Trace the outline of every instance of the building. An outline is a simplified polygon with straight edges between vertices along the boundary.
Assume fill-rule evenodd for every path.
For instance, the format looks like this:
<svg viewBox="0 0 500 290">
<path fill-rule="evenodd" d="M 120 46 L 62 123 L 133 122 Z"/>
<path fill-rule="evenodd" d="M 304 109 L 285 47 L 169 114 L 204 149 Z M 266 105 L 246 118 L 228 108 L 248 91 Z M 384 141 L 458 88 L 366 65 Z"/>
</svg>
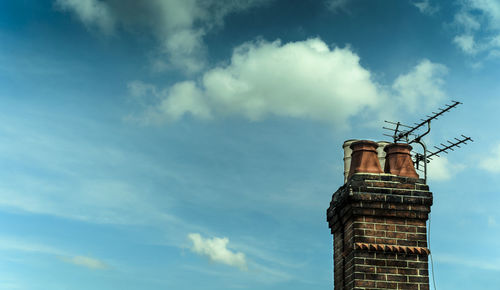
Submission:
<svg viewBox="0 0 500 290">
<path fill-rule="evenodd" d="M 415 289 L 420 290 L 429 289 L 428 263 L 427 232 L 426 222 L 433 200 L 432 195 L 424 180 L 419 178 L 413 166 L 410 154 L 411 146 L 404 144 L 390 144 L 363 140 L 359 141 L 349 140 L 344 144 L 345 154 L 345 183 L 333 195 L 330 206 L 327 210 L 327 220 L 333 236 L 334 262 L 334 289 Z M 385 164 L 383 171 L 379 159 Z"/>
</svg>

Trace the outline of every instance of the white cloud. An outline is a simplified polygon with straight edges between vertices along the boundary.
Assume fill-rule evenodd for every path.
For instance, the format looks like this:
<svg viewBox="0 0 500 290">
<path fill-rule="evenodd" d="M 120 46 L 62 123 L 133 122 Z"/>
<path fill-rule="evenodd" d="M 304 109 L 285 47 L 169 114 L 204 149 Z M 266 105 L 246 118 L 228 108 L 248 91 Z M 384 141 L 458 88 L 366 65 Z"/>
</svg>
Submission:
<svg viewBox="0 0 500 290">
<path fill-rule="evenodd" d="M 89 257 L 83 256 L 75 256 L 73 257 L 64 257 L 60 258 L 65 262 L 79 266 L 85 267 L 91 269 L 106 269 L 107 265 L 103 262 L 97 259 Z"/>
<path fill-rule="evenodd" d="M 159 0 L 142 1 L 130 0 L 56 0 L 56 4 L 63 10 L 74 12 L 87 27 L 97 26 L 103 31 L 109 33 L 119 26 L 133 32 L 152 34 L 158 40 L 158 47 L 152 62 L 153 69 L 159 71 L 171 68 L 178 68 L 187 73 L 195 73 L 201 71 L 205 66 L 205 48 L 203 39 L 206 34 L 214 29 L 222 26 L 227 15 L 243 11 L 263 4 L 273 0 L 171 0 L 167 1 Z"/>
<path fill-rule="evenodd" d="M 344 10 L 346 6 L 350 0 L 328 0 L 324 2 L 329 10 L 336 12 L 339 10 Z"/>
<path fill-rule="evenodd" d="M 497 0 L 469 0 L 464 2 L 464 5 L 468 6 L 467 8 L 474 11 L 478 11 L 482 13 L 487 19 L 489 25 L 495 28 L 500 28 L 500 2 Z"/>
<path fill-rule="evenodd" d="M 499 58 L 500 44 L 498 40 L 500 37 L 500 1 L 496 0 L 464 0 L 458 2 L 459 9 L 455 12 L 452 23 L 452 27 L 456 28 L 456 35 L 452 38 L 452 42 L 464 53 L 472 57 L 479 57 L 484 59 Z M 413 3 L 423 14 L 432 14 L 437 11 L 437 7 L 433 7 L 430 3 L 430 0 L 425 0 Z M 480 62 L 472 62 L 472 66 L 476 68 L 480 67 Z"/>
<path fill-rule="evenodd" d="M 199 72 L 205 67 L 205 63 L 203 56 L 205 50 L 202 39 L 205 33 L 202 29 L 197 30 L 186 29 L 167 35 L 162 41 L 162 46 L 159 53 L 168 56 L 168 62 L 165 62 L 164 58 L 160 57 L 155 60 L 153 69 L 157 71 L 162 71 L 169 68 L 169 64 L 183 69 L 189 73 Z"/>
<path fill-rule="evenodd" d="M 495 257 L 491 257 L 487 260 L 481 260 L 476 257 L 472 256 L 466 257 L 468 256 L 457 256 L 456 254 L 438 253 L 437 254 L 433 254 L 436 261 L 440 263 L 454 264 L 457 265 L 473 268 L 481 270 L 492 271 L 500 271 L 500 259 Z"/>
<path fill-rule="evenodd" d="M 392 87 L 397 93 L 397 100 L 399 103 L 399 107 L 406 107 L 411 112 L 415 112 L 420 109 L 430 109 L 443 102 L 446 97 L 446 95 L 443 89 L 444 81 L 443 76 L 447 74 L 447 69 L 444 65 L 433 63 L 428 60 L 424 59 L 411 71 L 407 74 L 397 77 Z"/>
<path fill-rule="evenodd" d="M 199 83 L 190 81 L 177 83 L 168 90 L 162 91 L 163 101 L 156 106 L 156 115 L 150 115 L 145 118 L 164 116 L 170 119 L 177 119 L 187 113 L 200 117 L 240 115 L 250 120 L 260 120 L 270 115 L 306 118 L 344 123 L 348 117 L 355 115 L 365 108 L 377 106 L 377 101 L 380 96 L 376 85 L 372 82 L 370 72 L 359 65 L 359 57 L 347 48 L 336 48 L 332 50 L 320 39 L 316 38 L 282 45 L 280 41 L 270 42 L 261 41 L 246 43 L 235 49 L 229 65 L 217 67 L 205 72 Z"/>
<path fill-rule="evenodd" d="M 57 257 L 62 261 L 76 265 L 92 269 L 106 269 L 108 266 L 103 262 L 95 258 L 78 255 L 73 256 L 65 251 L 49 246 L 41 244 L 28 242 L 22 239 L 3 236 L 0 239 L 0 250 L 18 251 L 23 252 L 37 254 L 42 254 L 51 255 Z"/>
<path fill-rule="evenodd" d="M 479 30 L 481 27 L 481 25 L 478 19 L 477 19 L 467 11 L 465 10 L 461 10 L 461 11 L 454 15 L 454 22 L 458 25 L 462 26 L 463 29 L 468 33 Z"/>
<path fill-rule="evenodd" d="M 90 132 L 95 132 L 98 125 L 92 122 L 64 117 L 65 123 L 38 119 L 32 120 L 15 117 L 2 116 L 2 124 L 17 124 L 15 125 L 0 125 L 0 153 L 17 164 L 31 168 L 43 169 L 44 174 L 59 177 L 54 179 L 27 171 L 22 174 L 18 172 L 4 172 L 4 178 L 0 182 L 0 208 L 39 214 L 46 214 L 83 221 L 99 223 L 125 224 L 160 223 L 164 226 L 165 222 L 178 224 L 183 222 L 168 214 L 166 209 L 172 202 L 172 197 L 162 196 L 162 202 L 157 202 L 151 189 L 144 186 L 144 182 L 130 177 L 145 174 L 148 178 L 180 181 L 183 177 L 162 167 L 155 161 L 139 153 L 125 150 L 106 143 L 103 139 L 94 139 Z M 78 133 L 68 132 L 66 122 L 75 122 L 79 128 Z M 42 122 L 52 129 L 45 131 L 36 126 Z M 129 168 L 133 168 L 134 174 L 130 175 Z M 113 130 L 108 127 L 104 131 L 109 132 Z M 136 87 L 137 93 L 141 90 Z"/>
<path fill-rule="evenodd" d="M 53 247 L 35 243 L 29 242 L 19 238 L 15 238 L 6 236 L 0 236 L 0 250 L 18 251 L 25 252 L 38 253 L 54 255 L 58 255 L 59 256 L 66 254 L 62 251 Z"/>
<path fill-rule="evenodd" d="M 147 84 L 143 82 L 139 81 L 133 81 L 135 82 L 130 82 L 127 87 L 128 87 L 129 93 L 134 97 L 139 99 L 144 97 L 147 95 L 157 95 L 156 87 L 150 84 Z"/>
<path fill-rule="evenodd" d="M 206 71 L 199 80 L 179 82 L 166 89 L 158 89 L 153 85 L 135 81 L 129 84 L 130 94 L 135 95 L 152 95 L 153 100 L 139 119 L 147 123 L 165 120 L 177 120 L 187 114 L 203 119 L 231 116 L 240 116 L 252 121 L 258 121 L 270 116 L 301 118 L 330 122 L 342 129 L 348 128 L 348 119 L 363 113 L 368 114 L 384 115 L 402 111 L 412 113 L 419 108 L 432 108 L 446 98 L 443 88 L 447 68 L 443 65 L 424 60 L 419 63 L 408 73 L 400 76 L 395 80 L 390 91 L 372 80 L 370 71 L 361 66 L 359 56 L 347 48 L 329 48 L 319 37 L 307 40 L 283 44 L 279 41 L 269 42 L 264 41 L 248 42 L 234 49 L 230 63 Z"/>
<path fill-rule="evenodd" d="M 200 234 L 196 233 L 192 233 L 188 235 L 188 238 L 193 244 L 191 248 L 192 251 L 200 255 L 207 257 L 211 261 L 228 265 L 240 268 L 242 270 L 247 270 L 247 264 L 246 259 L 244 254 L 240 252 L 233 252 L 227 248 L 229 241 L 227 238 L 221 238 L 215 237 L 211 239 L 209 238 L 203 238 Z"/>
<path fill-rule="evenodd" d="M 56 5 L 63 10 L 67 11 L 71 11 L 75 13 L 80 20 L 85 25 L 90 28 L 96 27 L 104 33 L 109 34 L 113 32 L 115 23 L 115 20 L 110 10 L 110 7 L 104 2 L 97 0 L 56 0 Z"/>
<path fill-rule="evenodd" d="M 449 161 L 446 157 L 442 156 L 440 157 L 435 157 L 428 165 L 428 179 L 432 181 L 445 181 L 449 180 L 456 174 L 466 168 L 463 164 L 453 163 Z"/>
<path fill-rule="evenodd" d="M 420 12 L 426 14 L 431 15 L 435 13 L 440 10 L 439 9 L 438 6 L 433 6 L 430 2 L 430 0 L 422 0 L 424 1 L 412 2 L 412 3 L 414 6 L 418 8 Z"/>
<path fill-rule="evenodd" d="M 479 163 L 480 168 L 481 168 L 492 173 L 500 173 L 500 145 L 499 143 L 496 147 L 491 150 L 489 154 L 486 155 L 486 158 L 482 159 Z"/>
<path fill-rule="evenodd" d="M 203 118 L 210 118 L 211 114 L 210 109 L 204 101 L 203 92 L 196 86 L 194 82 L 186 81 L 174 85 L 170 90 L 168 98 L 164 99 L 160 105 L 160 111 L 174 119 L 178 119 L 186 113 L 189 113 L 196 117 Z"/>
<path fill-rule="evenodd" d="M 469 35 L 463 34 L 465 35 L 460 35 L 455 37 L 453 41 L 453 42 L 461 48 L 463 52 L 467 53 L 468 54 L 473 54 L 477 53 L 476 43 L 475 42 L 474 37 L 473 35 Z"/>
<path fill-rule="evenodd" d="M 500 36 L 500 2 L 496 0 L 469 0 L 460 2 L 461 6 L 460 10 L 455 14 L 453 23 L 458 29 L 459 33 L 452 41 L 465 53 L 472 56 L 483 55 L 487 57 L 495 57 L 497 51 L 500 45 L 497 40 Z"/>
</svg>

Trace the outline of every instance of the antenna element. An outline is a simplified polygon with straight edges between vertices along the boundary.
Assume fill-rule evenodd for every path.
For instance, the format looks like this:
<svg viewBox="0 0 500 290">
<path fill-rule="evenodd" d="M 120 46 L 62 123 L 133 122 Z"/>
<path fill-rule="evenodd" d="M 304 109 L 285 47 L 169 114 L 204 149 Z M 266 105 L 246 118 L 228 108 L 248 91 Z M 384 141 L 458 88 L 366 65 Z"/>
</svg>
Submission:
<svg viewBox="0 0 500 290">
<path fill-rule="evenodd" d="M 433 152 L 427 150 L 425 143 L 421 139 L 429 133 L 431 129 L 431 121 L 436 119 L 445 113 L 463 103 L 456 101 L 452 101 L 452 104 L 447 105 L 443 108 L 439 108 L 437 112 L 432 112 L 432 115 L 426 115 L 427 119 L 421 119 L 421 123 L 414 123 L 414 126 L 405 125 L 400 122 L 393 122 L 385 120 L 384 122 L 394 127 L 384 127 L 382 128 L 393 132 L 393 134 L 382 134 L 393 138 L 394 143 L 400 142 L 404 142 L 408 144 L 417 143 L 421 145 L 423 149 L 423 153 L 415 153 L 415 159 L 416 169 L 419 170 L 420 162 L 423 162 L 424 168 L 424 180 L 427 181 L 427 164 L 431 161 L 433 156 L 439 157 L 439 153 L 448 153 L 449 150 L 454 151 L 455 146 L 459 148 L 461 144 L 466 145 L 468 141 L 473 142 L 472 138 L 463 135 L 459 138 L 454 138 L 454 141 L 446 141 L 448 144 L 441 143 L 440 146 L 433 146 L 437 150 Z M 427 129 L 424 133 L 417 134 L 418 130 L 424 127 L 427 124 Z"/>
</svg>

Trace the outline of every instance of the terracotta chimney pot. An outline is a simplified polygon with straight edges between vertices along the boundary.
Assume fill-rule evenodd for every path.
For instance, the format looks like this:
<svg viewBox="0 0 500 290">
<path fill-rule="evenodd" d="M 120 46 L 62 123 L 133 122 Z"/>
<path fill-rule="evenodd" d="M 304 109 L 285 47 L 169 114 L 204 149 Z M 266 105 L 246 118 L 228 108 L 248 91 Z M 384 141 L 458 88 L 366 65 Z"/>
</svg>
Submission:
<svg viewBox="0 0 500 290">
<path fill-rule="evenodd" d="M 354 142 L 349 146 L 352 150 L 350 169 L 349 173 L 349 177 L 356 173 L 383 173 L 377 154 L 377 149 L 379 145 L 375 142 L 366 140 L 362 140 Z"/>
<path fill-rule="evenodd" d="M 384 150 L 386 153 L 386 160 L 384 168 L 384 172 L 400 176 L 415 178 L 420 178 L 416 172 L 410 153 L 412 149 L 410 145 L 403 143 L 393 143 L 385 146 Z"/>
</svg>

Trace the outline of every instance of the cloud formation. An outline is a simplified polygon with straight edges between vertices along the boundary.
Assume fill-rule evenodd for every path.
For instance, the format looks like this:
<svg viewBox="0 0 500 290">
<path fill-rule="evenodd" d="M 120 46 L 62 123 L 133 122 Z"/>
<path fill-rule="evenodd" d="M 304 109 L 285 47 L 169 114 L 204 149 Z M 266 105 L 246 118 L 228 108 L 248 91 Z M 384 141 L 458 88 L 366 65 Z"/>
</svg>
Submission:
<svg viewBox="0 0 500 290">
<path fill-rule="evenodd" d="M 491 150 L 490 154 L 485 155 L 488 157 L 480 161 L 479 166 L 481 168 L 492 173 L 500 173 L 500 144 L 497 144 L 496 147 Z"/>
<path fill-rule="evenodd" d="M 236 267 L 242 270 L 247 270 L 247 264 L 245 254 L 238 252 L 233 252 L 227 248 L 229 241 L 227 238 L 221 238 L 215 237 L 211 239 L 209 238 L 203 238 L 200 234 L 196 233 L 192 233 L 188 235 L 188 239 L 192 242 L 191 250 L 195 253 L 207 257 L 210 261 L 224 264 Z"/>
<path fill-rule="evenodd" d="M 433 63 L 428 60 L 424 59 L 407 74 L 398 76 L 394 82 L 392 87 L 396 93 L 396 98 L 399 103 L 398 108 L 405 108 L 413 113 L 418 109 L 422 109 L 422 105 L 426 109 L 434 108 L 445 100 L 446 94 L 443 89 L 444 81 L 443 77 L 447 74 L 447 69 L 445 65 Z"/>
<path fill-rule="evenodd" d="M 345 10 L 347 5 L 350 1 L 351 0 L 328 0 L 324 2 L 326 3 L 325 4 L 328 9 L 334 12 L 336 12 L 340 10 Z"/>
<path fill-rule="evenodd" d="M 431 15 L 439 11 L 439 7 L 431 4 L 430 1 L 431 0 L 425 0 L 421 1 L 418 1 L 412 2 L 413 5 L 418 8 L 421 13 Z"/>
<path fill-rule="evenodd" d="M 158 42 L 158 47 L 152 64 L 153 69 L 161 71 L 170 68 L 178 68 L 187 73 L 195 73 L 201 71 L 206 65 L 204 54 L 206 50 L 203 41 L 204 36 L 211 31 L 222 26 L 227 15 L 243 11 L 263 4 L 273 0 L 171 0 L 167 1 L 159 0 L 142 1 L 130 0 L 55 0 L 56 6 L 76 15 L 81 22 L 89 28 L 97 28 L 101 31 L 110 34 L 117 31 L 118 27 L 134 32 L 152 34 Z"/>
<path fill-rule="evenodd" d="M 468 0 L 466 1 L 460 1 L 461 7 L 454 17 L 454 24 L 458 29 L 458 35 L 452 40 L 464 53 L 472 56 L 482 54 L 490 58 L 500 56 L 500 2 L 495 0 Z"/>
<path fill-rule="evenodd" d="M 91 269 L 106 269 L 107 265 L 101 261 L 94 258 L 83 256 L 76 256 L 72 257 L 65 257 L 61 258 L 62 261 L 79 266 L 85 267 Z"/>
<path fill-rule="evenodd" d="M 144 114 L 139 118 L 148 124 L 168 120 L 177 120 L 187 114 L 200 119 L 209 119 L 217 117 L 240 116 L 252 121 L 258 121 L 270 116 L 301 118 L 330 122 L 341 128 L 348 127 L 348 119 L 367 111 L 378 114 L 394 111 L 414 112 L 419 104 L 423 102 L 430 106 L 442 101 L 446 96 L 442 88 L 444 82 L 443 78 L 447 70 L 445 66 L 424 60 L 408 73 L 397 77 L 390 90 L 373 80 L 371 72 L 360 64 L 360 57 L 349 48 L 329 47 L 319 37 L 306 40 L 283 44 L 279 40 L 272 42 L 262 41 L 248 42 L 234 49 L 230 63 L 216 67 L 205 72 L 200 79 L 183 81 L 164 89 L 159 89 L 154 85 L 136 81 L 129 83 L 129 92 L 145 107 Z"/>
<path fill-rule="evenodd" d="M 92 269 L 106 269 L 108 266 L 103 262 L 97 259 L 85 256 L 77 255 L 73 256 L 62 250 L 49 246 L 41 244 L 27 242 L 21 239 L 2 236 L 0 239 L 0 250 L 5 249 L 3 250 L 17 251 L 37 254 L 46 254 L 56 256 L 61 260 L 65 262 L 84 267 Z"/>
<path fill-rule="evenodd" d="M 106 34 L 109 34 L 113 32 L 116 19 L 115 20 L 110 10 L 110 7 L 104 2 L 97 0 L 56 0 L 55 2 L 56 6 L 64 11 L 73 11 L 78 18 L 87 28 L 96 29 Z"/>
<path fill-rule="evenodd" d="M 465 169 L 465 165 L 450 162 L 446 157 L 442 156 L 433 159 L 428 165 L 428 176 L 429 180 L 434 181 L 445 181 L 449 180 L 456 174 Z"/>
</svg>

